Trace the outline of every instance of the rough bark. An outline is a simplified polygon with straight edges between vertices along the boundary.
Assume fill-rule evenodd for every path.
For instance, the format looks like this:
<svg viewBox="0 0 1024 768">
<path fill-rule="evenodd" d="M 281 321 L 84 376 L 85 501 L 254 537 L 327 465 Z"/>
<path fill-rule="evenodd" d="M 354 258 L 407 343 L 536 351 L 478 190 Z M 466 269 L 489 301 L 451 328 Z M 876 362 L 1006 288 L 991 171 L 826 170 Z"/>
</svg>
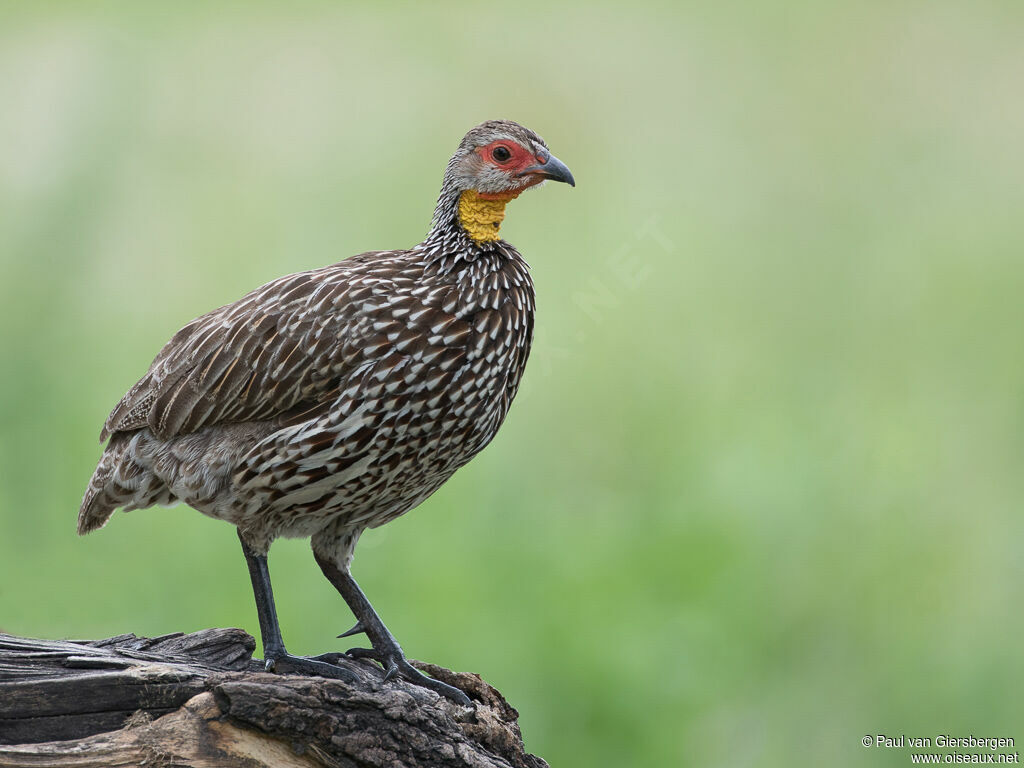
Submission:
<svg viewBox="0 0 1024 768">
<path fill-rule="evenodd" d="M 212 629 L 149 639 L 126 635 L 98 641 L 55 641 L 26 639 L 0 634 L 0 746 L 0 768 L 12 766 L 95 768 L 124 766 L 278 768 L 405 766 L 496 768 L 546 768 L 546 762 L 525 752 L 517 722 L 518 714 L 496 690 L 475 675 L 456 673 L 431 665 L 415 663 L 422 671 L 463 689 L 474 701 L 474 708 L 464 708 L 425 689 L 399 681 L 384 682 L 380 667 L 368 661 L 340 659 L 358 678 L 354 684 L 320 678 L 266 673 L 252 657 L 255 640 L 239 629 Z"/>
</svg>

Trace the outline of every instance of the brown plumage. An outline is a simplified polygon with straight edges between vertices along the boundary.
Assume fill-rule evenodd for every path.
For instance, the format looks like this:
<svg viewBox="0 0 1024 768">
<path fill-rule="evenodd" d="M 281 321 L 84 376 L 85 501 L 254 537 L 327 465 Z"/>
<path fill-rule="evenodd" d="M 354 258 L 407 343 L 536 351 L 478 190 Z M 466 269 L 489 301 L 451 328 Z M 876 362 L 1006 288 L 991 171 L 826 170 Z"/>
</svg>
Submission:
<svg viewBox="0 0 1024 768">
<path fill-rule="evenodd" d="M 282 277 L 187 324 L 165 345 L 145 375 L 110 413 L 100 438 L 110 440 L 82 500 L 79 533 L 101 528 L 118 506 L 128 510 L 181 501 L 210 516 L 236 524 L 253 580 L 268 666 L 340 677 L 343 666 L 288 656 L 279 637 L 265 556 L 275 537 L 310 537 L 317 561 L 354 610 L 374 649 L 358 653 L 379 659 L 387 670 L 462 702 L 463 694 L 415 672 L 347 572 L 360 531 L 384 524 L 421 503 L 493 438 L 517 391 L 529 353 L 534 321 L 534 289 L 522 256 L 496 235 L 507 201 L 546 178 L 574 183 L 567 169 L 536 134 L 510 121 L 489 121 L 468 132 L 448 166 L 430 233 L 422 243 L 408 250 L 364 253 L 327 267 Z"/>
</svg>

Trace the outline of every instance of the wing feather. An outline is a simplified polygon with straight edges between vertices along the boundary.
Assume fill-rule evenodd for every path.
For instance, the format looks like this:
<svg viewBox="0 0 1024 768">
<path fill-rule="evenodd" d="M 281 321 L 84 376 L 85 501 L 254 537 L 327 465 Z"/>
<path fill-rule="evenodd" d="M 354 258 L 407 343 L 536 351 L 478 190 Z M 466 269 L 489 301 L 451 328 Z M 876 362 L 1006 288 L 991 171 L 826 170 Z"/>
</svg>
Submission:
<svg viewBox="0 0 1024 768">
<path fill-rule="evenodd" d="M 114 433 L 147 427 L 163 439 L 193 432 L 213 424 L 277 418 L 290 419 L 319 412 L 351 363 L 343 362 L 341 348 L 348 347 L 361 336 L 358 305 L 332 306 L 323 299 L 347 294 L 360 276 L 358 267 L 368 262 L 359 256 L 329 267 L 283 277 L 257 289 L 236 302 L 207 313 L 181 328 L 159 353 L 147 372 L 110 413 L 100 437 L 102 441 Z"/>
</svg>

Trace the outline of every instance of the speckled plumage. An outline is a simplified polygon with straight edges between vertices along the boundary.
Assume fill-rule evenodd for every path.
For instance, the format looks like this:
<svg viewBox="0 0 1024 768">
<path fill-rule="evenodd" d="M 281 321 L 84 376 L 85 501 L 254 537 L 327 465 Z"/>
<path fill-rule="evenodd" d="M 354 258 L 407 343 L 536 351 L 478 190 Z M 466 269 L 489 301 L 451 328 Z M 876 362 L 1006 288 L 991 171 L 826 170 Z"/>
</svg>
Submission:
<svg viewBox="0 0 1024 768">
<path fill-rule="evenodd" d="M 421 503 L 493 438 L 515 396 L 529 353 L 534 321 L 534 291 L 525 260 L 505 241 L 477 242 L 465 235 L 456 215 L 459 188 L 453 169 L 473 138 L 472 131 L 450 164 L 429 236 L 411 250 L 364 253 L 327 267 L 282 277 L 185 325 L 161 351 L 145 376 L 128 392 L 107 419 L 101 438 L 112 438 L 85 494 L 80 517 L 81 532 L 101 526 L 118 506 L 128 510 L 182 501 L 206 514 L 236 524 L 253 546 L 264 552 L 276 537 L 314 537 L 314 549 L 347 564 L 360 530 L 385 523 Z M 510 132 L 544 148 L 538 136 L 514 124 L 500 124 L 497 132 Z M 473 130 L 494 134 L 496 121 Z"/>
<path fill-rule="evenodd" d="M 466 259 L 438 260 L 424 250 L 364 254 L 331 267 L 281 278 L 234 303 L 195 320 L 176 335 L 145 377 L 114 410 L 105 428 L 113 437 L 82 508 L 90 521 L 121 506 L 131 510 L 180 500 L 209 515 L 234 523 L 261 549 L 279 536 L 296 537 L 344 537 L 353 544 L 359 530 L 383 524 L 420 503 L 489 442 L 506 414 L 523 373 L 533 328 L 534 291 L 524 262 L 514 249 L 504 244 Z"/>
<path fill-rule="evenodd" d="M 278 537 L 310 537 L 316 562 L 359 619 L 349 634 L 365 632 L 373 649 L 351 649 L 347 656 L 378 659 L 386 671 L 466 705 L 466 693 L 420 674 L 410 663 L 348 571 L 361 531 L 381 525 L 417 506 L 490 442 L 503 422 L 519 386 L 530 351 L 534 320 L 534 290 L 525 260 L 497 235 L 508 201 L 547 178 L 574 184 L 571 173 L 533 132 L 509 121 L 491 121 L 471 129 L 448 164 L 428 237 L 410 250 L 367 252 L 333 265 L 282 277 L 185 325 L 162 349 L 143 378 L 126 394 L 107 419 L 100 439 L 110 439 L 83 499 L 77 528 L 83 534 L 103 526 L 118 506 L 130 510 L 180 501 L 237 527 L 251 578 L 268 669 L 347 679 L 339 659 L 295 657 L 286 652 L 277 617 L 266 557 L 271 544 Z"/>
</svg>

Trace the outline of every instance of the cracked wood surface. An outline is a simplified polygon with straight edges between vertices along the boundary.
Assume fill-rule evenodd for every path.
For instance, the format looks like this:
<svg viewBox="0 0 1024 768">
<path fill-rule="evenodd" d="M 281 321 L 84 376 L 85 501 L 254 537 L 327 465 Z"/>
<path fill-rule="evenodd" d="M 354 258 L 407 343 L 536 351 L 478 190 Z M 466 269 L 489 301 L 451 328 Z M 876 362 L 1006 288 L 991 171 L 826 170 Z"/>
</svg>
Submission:
<svg viewBox="0 0 1024 768">
<path fill-rule="evenodd" d="M 58 641 L 27 639 L 0 634 L 0 768 L 11 766 L 98 768 L 102 766 L 163 766 L 314 767 L 428 766 L 488 768 L 546 768 L 546 762 L 525 752 L 517 722 L 518 714 L 495 689 L 475 675 L 453 672 L 433 665 L 417 664 L 422 671 L 463 689 L 475 703 L 473 708 L 461 707 L 425 689 L 398 681 L 383 682 L 380 667 L 367 661 L 342 661 L 358 678 L 354 684 L 320 678 L 266 673 L 252 655 L 256 641 L 240 629 L 211 629 L 189 634 L 175 634 L 151 639 L 125 635 L 98 641 Z"/>
</svg>

